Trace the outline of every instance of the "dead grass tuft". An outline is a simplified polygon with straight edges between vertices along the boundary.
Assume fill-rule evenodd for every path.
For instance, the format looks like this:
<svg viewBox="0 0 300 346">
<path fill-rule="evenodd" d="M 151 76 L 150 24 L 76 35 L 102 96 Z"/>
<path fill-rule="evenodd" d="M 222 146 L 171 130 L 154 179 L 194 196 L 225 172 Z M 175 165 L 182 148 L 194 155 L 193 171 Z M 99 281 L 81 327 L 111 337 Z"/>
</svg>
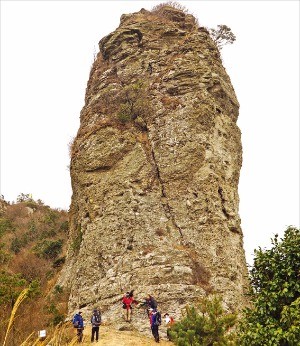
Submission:
<svg viewBox="0 0 300 346">
<path fill-rule="evenodd" d="M 188 13 L 188 12 L 187 8 L 183 5 L 175 1 L 167 1 L 167 2 L 156 5 L 152 8 L 151 12 L 161 14 L 159 13 L 163 14 L 165 9 L 171 8 L 174 9 L 181 11 L 186 14 Z"/>
<path fill-rule="evenodd" d="M 165 108 L 170 110 L 174 110 L 182 103 L 175 97 L 171 97 L 165 96 L 161 98 L 161 101 Z"/>
</svg>

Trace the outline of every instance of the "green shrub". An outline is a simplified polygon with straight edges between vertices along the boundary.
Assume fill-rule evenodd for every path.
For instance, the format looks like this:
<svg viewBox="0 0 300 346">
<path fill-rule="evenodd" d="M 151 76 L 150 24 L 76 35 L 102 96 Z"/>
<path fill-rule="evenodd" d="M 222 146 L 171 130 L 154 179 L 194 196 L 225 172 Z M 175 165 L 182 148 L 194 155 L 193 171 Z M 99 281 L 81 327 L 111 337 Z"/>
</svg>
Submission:
<svg viewBox="0 0 300 346">
<path fill-rule="evenodd" d="M 31 220 L 28 225 L 28 231 L 26 232 L 27 234 L 30 238 L 31 241 L 36 235 L 37 233 L 37 227 L 34 221 L 32 220 Z"/>
<path fill-rule="evenodd" d="M 29 288 L 28 293 L 28 297 L 30 298 L 34 298 L 40 295 L 41 293 L 41 289 L 40 284 L 38 280 L 32 280 L 29 285 L 28 288 Z"/>
<path fill-rule="evenodd" d="M 54 302 L 50 302 L 48 306 L 46 306 L 46 311 L 52 315 L 51 319 L 50 324 L 55 326 L 56 325 L 60 324 L 59 323 L 64 321 L 65 317 L 65 315 L 61 313 L 60 312 Z"/>
<path fill-rule="evenodd" d="M 2 265 L 8 263 L 12 256 L 6 251 L 4 250 L 5 246 L 5 244 L 4 243 L 0 243 L 0 265 Z"/>
<path fill-rule="evenodd" d="M 69 224 L 67 220 L 63 222 L 62 222 L 59 229 L 60 231 L 64 231 L 64 232 L 68 231 L 69 227 Z"/>
<path fill-rule="evenodd" d="M 43 222 L 49 225 L 51 225 L 55 224 L 55 222 L 59 217 L 59 213 L 57 211 L 51 210 L 49 209 L 47 213 L 45 214 Z"/>
<path fill-rule="evenodd" d="M 54 290 L 54 294 L 59 294 L 63 293 L 63 287 L 59 285 L 55 285 Z"/>
<path fill-rule="evenodd" d="M 33 209 L 37 209 L 38 205 L 35 201 L 31 200 L 27 200 L 29 201 L 25 201 L 25 205 L 30 208 Z"/>
<path fill-rule="evenodd" d="M 15 230 L 13 225 L 12 224 L 11 220 L 10 220 L 6 218 L 0 218 L 0 237 L 2 237 L 4 233 L 8 232 L 13 231 Z"/>
<path fill-rule="evenodd" d="M 16 299 L 27 284 L 26 280 L 22 278 L 22 276 L 20 273 L 14 274 L 2 270 L 0 273 L 0 305 L 3 304 L 9 304 L 12 308 Z"/>
<path fill-rule="evenodd" d="M 61 257 L 55 260 L 52 265 L 54 267 L 52 268 L 57 268 L 62 266 L 65 262 L 66 257 L 64 256 L 65 257 Z"/>
<path fill-rule="evenodd" d="M 17 197 L 16 202 L 17 200 L 17 203 L 32 201 L 33 201 L 31 195 L 32 194 L 28 194 L 20 193 Z"/>
<path fill-rule="evenodd" d="M 152 109 L 148 94 L 150 93 L 147 87 L 142 81 L 138 80 L 136 83 L 128 85 L 122 88 L 118 96 L 119 107 L 117 111 L 117 119 L 123 123 L 133 121 L 139 117 L 146 118 L 148 114 L 152 111 Z"/>
<path fill-rule="evenodd" d="M 255 251 L 254 265 L 250 271 L 250 276 L 252 287 L 251 295 L 252 299 L 253 307 L 246 309 L 243 320 L 240 327 L 240 345 L 245 346 L 267 345 L 286 346 L 295 346 L 299 345 L 300 337 L 300 243 L 300 233 L 299 229 L 289 226 L 285 232 L 284 238 L 279 241 L 277 234 L 272 241 L 273 248 L 267 250 L 259 249 Z"/>
<path fill-rule="evenodd" d="M 11 243 L 10 250 L 16 254 L 19 253 L 23 245 L 21 240 L 20 239 L 15 237 L 15 239 L 14 237 Z"/>
<path fill-rule="evenodd" d="M 42 240 L 46 238 L 50 238 L 54 237 L 57 233 L 56 229 L 54 228 L 49 228 L 51 229 L 46 229 L 41 232 L 40 231 L 39 239 Z"/>
<path fill-rule="evenodd" d="M 119 110 L 117 116 L 119 121 L 123 123 L 125 123 L 131 120 L 131 115 L 132 113 L 130 105 L 126 103 L 122 103 L 124 104 L 120 104 Z"/>
<path fill-rule="evenodd" d="M 62 249 L 63 241 L 60 239 L 55 241 L 49 240 L 44 240 L 40 242 L 38 242 L 36 246 L 34 248 L 35 252 L 38 256 L 43 258 L 46 259 L 55 259 L 60 253 Z"/>
<path fill-rule="evenodd" d="M 236 324 L 236 315 L 228 313 L 225 313 L 224 309 L 222 308 L 221 299 L 217 297 L 212 297 L 211 299 L 203 298 L 197 306 L 187 307 L 185 316 L 171 327 L 168 333 L 170 338 L 176 345 L 181 346 L 193 345 L 198 346 L 208 346 L 212 345 L 217 346 L 223 346 L 236 345 L 235 340 L 235 333 L 230 333 L 230 329 Z"/>
</svg>

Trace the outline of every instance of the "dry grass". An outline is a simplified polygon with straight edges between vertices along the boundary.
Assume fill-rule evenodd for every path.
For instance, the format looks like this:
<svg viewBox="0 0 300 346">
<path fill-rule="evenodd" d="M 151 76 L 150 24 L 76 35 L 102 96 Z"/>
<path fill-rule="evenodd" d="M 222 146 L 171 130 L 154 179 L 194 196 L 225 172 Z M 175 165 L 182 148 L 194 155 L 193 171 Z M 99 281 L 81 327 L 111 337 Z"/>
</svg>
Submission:
<svg viewBox="0 0 300 346">
<path fill-rule="evenodd" d="M 66 244 L 67 232 L 67 224 L 68 216 L 66 212 L 52 209 L 42 203 L 35 202 L 31 205 L 35 210 L 30 214 L 27 209 L 28 203 L 23 202 L 14 204 L 7 205 L 6 210 L 2 211 L 1 216 L 2 220 L 7 220 L 11 223 L 12 227 L 3 228 L 1 240 L 3 245 L 2 254 L 7 254 L 8 260 L 1 264 L 2 277 L 8 280 L 12 277 L 17 274 L 24 280 L 24 285 L 11 288 L 13 294 L 19 292 L 31 282 L 38 281 L 40 285 L 34 296 L 27 299 L 20 306 L 16 303 L 12 311 L 11 302 L 7 297 L 1 302 L 0 337 L 1 346 L 5 339 L 6 345 L 12 345 L 12 340 L 14 340 L 14 345 L 21 345 L 29 334 L 33 333 L 28 344 L 33 345 L 32 339 L 37 331 L 44 328 L 54 322 L 54 318 L 58 318 L 66 313 L 66 292 L 51 295 L 51 291 L 55 285 L 60 268 L 54 267 L 55 259 L 51 258 L 50 259 L 35 255 L 34 250 L 37 244 L 42 242 L 43 240 L 54 241 L 58 239 L 63 239 Z M 1 284 L 4 294 L 9 290 L 9 282 L 4 280 Z M 64 257 L 66 245 L 64 245 L 60 257 Z M 50 311 L 49 307 L 52 302 L 55 306 L 54 310 Z M 5 332 L 8 327 L 8 333 Z M 16 314 L 16 307 L 18 310 Z"/>
<path fill-rule="evenodd" d="M 151 11 L 155 13 L 163 13 L 165 9 L 170 8 L 176 9 L 181 11 L 186 14 L 188 13 L 188 11 L 186 7 L 175 1 L 167 1 L 167 2 L 159 4 L 154 6 Z"/>
<path fill-rule="evenodd" d="M 185 15 L 189 15 L 191 18 L 193 22 L 193 27 L 197 28 L 199 27 L 199 23 L 197 19 L 193 16 L 185 6 L 175 1 L 167 1 L 167 2 L 159 4 L 153 7 L 151 11 L 155 15 L 162 20 L 168 20 L 170 21 L 168 17 L 168 10 L 172 9 L 181 12 Z"/>
<path fill-rule="evenodd" d="M 161 101 L 165 108 L 168 109 L 174 110 L 182 103 L 177 99 L 179 98 L 173 97 L 165 96 L 161 98 Z"/>
<path fill-rule="evenodd" d="M 51 329 L 51 328 L 47 330 L 47 336 L 44 340 L 38 337 L 36 339 L 35 335 L 38 334 L 34 332 L 29 335 L 26 339 L 20 346 L 32 346 L 36 345 L 43 346 L 49 345 L 54 346 L 69 346 L 77 344 L 77 338 L 74 334 L 73 329 L 70 323 L 62 323 Z"/>
<path fill-rule="evenodd" d="M 15 318 L 16 313 L 20 305 L 27 296 L 29 289 L 27 288 L 21 292 L 16 301 L 12 310 L 11 314 L 7 328 L 3 344 L 3 346 L 5 346 L 11 328 Z"/>
</svg>

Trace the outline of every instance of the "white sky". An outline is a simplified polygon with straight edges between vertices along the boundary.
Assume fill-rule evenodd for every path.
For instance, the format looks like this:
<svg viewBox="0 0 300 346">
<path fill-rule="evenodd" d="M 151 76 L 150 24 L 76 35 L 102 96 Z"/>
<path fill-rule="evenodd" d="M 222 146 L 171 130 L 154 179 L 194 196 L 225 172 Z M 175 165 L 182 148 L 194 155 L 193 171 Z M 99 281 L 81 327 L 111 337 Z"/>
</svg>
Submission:
<svg viewBox="0 0 300 346">
<path fill-rule="evenodd" d="M 79 113 L 84 104 L 85 89 L 94 55 L 100 39 L 117 28 L 121 14 L 139 11 L 142 7 L 149 9 L 163 1 L 1 1 L 1 193 L 6 200 L 13 201 L 21 193 L 31 193 L 35 200 L 40 199 L 52 207 L 68 209 L 72 192 L 68 168 L 69 163 L 68 144 L 75 135 L 79 126 Z M 288 225 L 299 226 L 299 1 L 178 1 L 197 17 L 201 25 L 215 28 L 219 24 L 227 24 L 238 38 L 234 44 L 223 48 L 222 54 L 225 67 L 231 79 L 241 106 L 238 124 L 242 132 L 243 162 L 239 187 L 241 216 L 247 262 L 251 263 L 254 248 L 270 246 L 270 239 L 276 232 L 281 236 Z"/>
</svg>

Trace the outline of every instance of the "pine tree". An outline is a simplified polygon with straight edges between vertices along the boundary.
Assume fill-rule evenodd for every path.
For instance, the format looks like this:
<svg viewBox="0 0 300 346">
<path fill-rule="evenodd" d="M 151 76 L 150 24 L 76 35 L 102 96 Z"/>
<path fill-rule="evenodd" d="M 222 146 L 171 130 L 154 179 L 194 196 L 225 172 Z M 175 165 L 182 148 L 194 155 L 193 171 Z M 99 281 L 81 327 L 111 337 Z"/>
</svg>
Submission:
<svg viewBox="0 0 300 346">
<path fill-rule="evenodd" d="M 169 332 L 170 339 L 178 346 L 191 346 L 189 345 L 198 346 L 235 346 L 235 334 L 230 331 L 236 321 L 236 314 L 226 313 L 223 308 L 219 297 L 214 296 L 210 299 L 204 297 L 196 306 L 186 307 L 186 313 L 183 319 L 173 325 Z"/>
</svg>

